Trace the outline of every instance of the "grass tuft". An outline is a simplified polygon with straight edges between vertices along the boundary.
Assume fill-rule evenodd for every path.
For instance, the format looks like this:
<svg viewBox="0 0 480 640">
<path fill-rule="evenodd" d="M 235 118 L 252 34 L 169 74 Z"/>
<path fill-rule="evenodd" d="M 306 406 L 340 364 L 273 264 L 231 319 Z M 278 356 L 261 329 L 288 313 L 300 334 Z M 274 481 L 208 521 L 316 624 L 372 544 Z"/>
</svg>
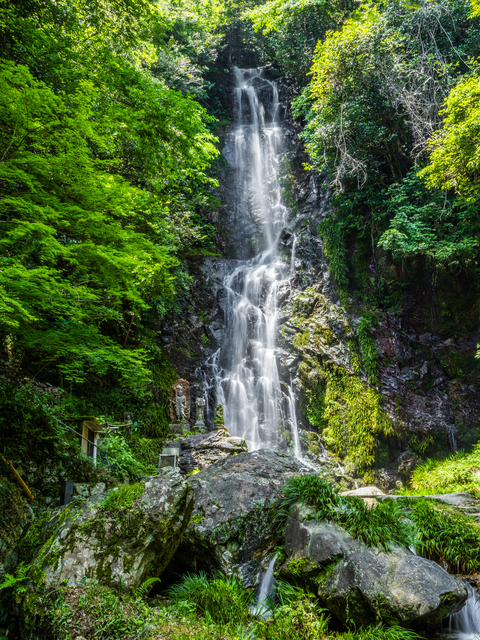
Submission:
<svg viewBox="0 0 480 640">
<path fill-rule="evenodd" d="M 406 492 L 414 495 L 425 494 L 435 494 L 465 491 L 480 491 L 480 442 L 468 453 L 462 451 L 456 452 L 442 461 L 430 459 L 417 467 L 413 473 L 410 484 L 410 490 Z"/>
<path fill-rule="evenodd" d="M 478 570 L 480 566 L 480 526 L 470 517 L 444 505 L 427 500 L 413 500 L 412 505 L 412 511 L 410 516 L 416 525 L 420 541 L 418 550 L 432 559 L 440 561 L 445 561 L 458 572 L 469 572 Z"/>
<path fill-rule="evenodd" d="M 286 483 L 283 490 L 284 497 L 277 516 L 277 526 L 284 526 L 292 505 L 297 502 L 301 502 L 310 506 L 316 510 L 316 519 L 329 521 L 342 527 L 354 537 L 361 540 L 368 546 L 376 546 L 387 550 L 393 546 L 398 545 L 408 549 L 417 542 L 414 528 L 409 520 L 403 506 L 393 501 L 387 501 L 369 509 L 361 498 L 355 497 L 342 497 L 334 487 L 319 476 L 309 475 L 289 478 Z"/>
</svg>

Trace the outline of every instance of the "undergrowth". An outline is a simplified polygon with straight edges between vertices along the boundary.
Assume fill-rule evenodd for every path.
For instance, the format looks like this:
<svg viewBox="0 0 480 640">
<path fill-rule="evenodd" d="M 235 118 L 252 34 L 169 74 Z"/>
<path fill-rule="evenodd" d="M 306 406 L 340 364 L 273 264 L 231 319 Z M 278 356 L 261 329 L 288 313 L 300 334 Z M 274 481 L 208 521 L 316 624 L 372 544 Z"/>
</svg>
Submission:
<svg viewBox="0 0 480 640">
<path fill-rule="evenodd" d="M 254 591 L 245 589 L 237 578 L 220 575 L 209 577 L 204 573 L 185 575 L 178 584 L 171 586 L 162 596 L 146 597 L 151 585 L 151 579 L 135 590 L 126 591 L 110 589 L 93 582 L 78 588 L 60 587 L 46 591 L 35 607 L 34 617 L 35 633 L 40 637 L 48 637 L 54 640 L 73 640 L 79 637 L 89 640 L 157 640 L 162 637 L 171 640 L 237 640 L 241 639 L 272 640 L 415 640 L 419 637 L 412 631 L 398 627 L 362 628 L 344 633 L 329 631 L 329 617 L 319 603 L 315 595 L 297 586 L 280 581 L 276 584 L 276 599 L 269 602 L 270 616 L 264 616 L 251 606 L 255 597 Z M 21 580 L 12 577 L 13 583 Z"/>
<path fill-rule="evenodd" d="M 456 571 L 466 573 L 476 571 L 480 568 L 480 526 L 470 517 L 444 505 L 427 500 L 412 500 L 412 509 L 410 517 L 414 522 L 418 531 L 419 543 L 419 550 L 432 559 L 445 561 Z"/>
<path fill-rule="evenodd" d="M 249 614 L 249 609 L 253 599 L 253 594 L 244 590 L 238 578 L 234 576 L 228 577 L 218 576 L 210 580 L 204 571 L 197 574 L 186 574 L 180 583 L 172 586 L 168 591 L 168 595 L 178 606 L 188 602 L 191 611 L 203 616 L 211 618 L 214 622 L 225 624 L 232 620 L 239 622 L 248 620 Z"/>
<path fill-rule="evenodd" d="M 361 540 L 368 546 L 376 546 L 388 549 L 396 544 L 408 548 L 417 543 L 414 528 L 408 519 L 404 508 L 392 500 L 386 501 L 369 510 L 362 499 L 357 497 L 342 497 L 334 487 L 323 479 L 315 475 L 290 477 L 286 483 L 283 490 L 284 497 L 277 516 L 277 523 L 280 527 L 284 525 L 290 509 L 294 503 L 301 502 L 314 508 L 316 520 L 324 520 L 337 524 L 349 532 L 353 537 Z"/>
<path fill-rule="evenodd" d="M 411 478 L 410 488 L 406 493 L 416 495 L 480 490 L 480 443 L 475 445 L 470 453 L 460 451 L 452 454 L 442 461 L 431 459 L 416 467 Z"/>
<path fill-rule="evenodd" d="M 314 475 L 290 477 L 286 482 L 283 491 L 284 497 L 279 509 L 276 521 L 278 527 L 283 527 L 293 504 L 299 502 L 314 508 L 315 518 L 337 524 L 370 547 L 376 546 L 387 550 L 396 544 L 407 549 L 414 548 L 420 553 L 434 560 L 447 562 L 450 567 L 458 572 L 469 572 L 478 571 L 480 567 L 480 526 L 470 517 L 439 502 L 409 498 L 384 500 L 369 510 L 362 499 L 352 496 L 341 497 L 335 488 L 321 477 Z"/>
</svg>

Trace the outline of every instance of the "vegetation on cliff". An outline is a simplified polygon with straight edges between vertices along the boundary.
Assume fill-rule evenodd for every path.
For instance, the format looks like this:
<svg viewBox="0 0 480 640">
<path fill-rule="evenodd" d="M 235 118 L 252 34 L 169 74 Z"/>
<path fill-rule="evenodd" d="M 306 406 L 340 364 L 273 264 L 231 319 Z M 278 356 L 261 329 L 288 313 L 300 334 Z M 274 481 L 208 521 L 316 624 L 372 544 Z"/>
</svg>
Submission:
<svg viewBox="0 0 480 640">
<path fill-rule="evenodd" d="M 304 448 L 318 454 L 318 431 L 327 449 L 359 475 L 377 463 L 382 444 L 395 438 L 423 457 L 435 437 L 428 432 L 405 436 L 401 402 L 388 412 L 380 389 L 381 369 L 390 365 L 388 354 L 381 363 L 373 333 L 380 314 L 389 324 L 389 313 L 414 317 L 417 334 L 440 332 L 446 340 L 480 328 L 480 122 L 479 37 L 480 3 L 476 0 L 420 0 L 416 3 L 297 0 L 179 2 L 139 0 L 5 0 L 0 3 L 0 150 L 0 424 L 2 453 L 18 466 L 36 498 L 35 512 L 57 503 L 59 479 L 111 485 L 127 481 L 103 506 L 104 516 L 133 505 L 140 496 L 138 477 L 152 472 L 167 431 L 169 392 L 178 375 L 159 338 L 164 323 L 189 306 L 198 257 L 219 254 L 221 204 L 215 196 L 219 134 L 229 120 L 228 77 L 231 66 L 268 66 L 272 76 L 284 75 L 306 155 L 296 154 L 295 163 L 325 177 L 331 189 L 331 210 L 317 228 L 342 309 L 311 288 L 291 296 L 292 314 L 282 331 L 292 330 L 291 350 L 299 357 L 298 380 L 303 414 L 310 430 Z M 54 587 L 38 605 L 53 637 L 157 637 L 160 629 L 172 638 L 236 638 L 249 634 L 270 640 L 328 638 L 387 640 L 415 638 L 415 633 L 393 627 L 333 633 L 313 594 L 281 584 L 272 621 L 262 620 L 249 609 L 253 596 L 236 579 L 200 574 L 186 576 L 163 598 L 145 600 L 150 583 L 130 593 L 93 584 L 80 588 Z M 406 497 L 367 509 L 360 499 L 342 497 L 320 477 L 308 476 L 287 481 L 282 517 L 296 500 L 314 507 L 319 518 L 336 523 L 372 547 L 412 546 L 452 570 L 477 571 L 480 563 L 478 523 L 442 505 Z M 471 451 L 424 463 L 413 472 L 411 493 L 478 490 L 479 445 Z M 105 439 L 110 465 L 96 465 L 80 452 L 73 418 L 83 414 L 121 420 L 125 410 L 134 414 L 130 432 Z M 0 459 L 0 554 L 2 558 L 33 513 Z M 478 388 L 478 369 L 468 360 L 441 351 L 435 358 L 453 380 L 467 375 L 473 389 Z M 15 602 L 27 586 L 26 566 L 1 582 L 2 602 Z M 421 343 L 417 348 L 426 366 L 425 385 L 433 389 L 439 379 L 428 373 L 429 356 Z M 293 188 L 284 186 L 296 215 Z M 189 357 L 188 343 L 178 349 Z"/>
</svg>

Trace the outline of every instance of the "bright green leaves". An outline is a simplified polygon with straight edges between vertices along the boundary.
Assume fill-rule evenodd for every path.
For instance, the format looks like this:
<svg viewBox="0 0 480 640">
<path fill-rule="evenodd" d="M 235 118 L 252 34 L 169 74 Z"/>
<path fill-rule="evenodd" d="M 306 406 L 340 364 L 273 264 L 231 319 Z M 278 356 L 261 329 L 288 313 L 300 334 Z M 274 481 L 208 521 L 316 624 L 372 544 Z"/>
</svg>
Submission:
<svg viewBox="0 0 480 640">
<path fill-rule="evenodd" d="M 297 107 L 305 111 L 310 101 L 311 109 L 308 115 L 309 120 L 303 136 L 314 167 L 329 170 L 333 186 L 342 191 L 346 181 L 353 179 L 359 187 L 363 185 L 371 172 L 377 171 L 385 156 L 385 144 L 392 136 L 388 129 L 395 126 L 390 117 L 387 97 L 388 87 L 385 78 L 387 70 L 394 68 L 394 55 L 401 45 L 402 38 L 393 25 L 389 24 L 378 8 L 367 6 L 359 14 L 345 22 L 341 30 L 328 32 L 324 42 L 318 44 L 311 73 L 313 78 L 308 90 L 308 98 L 300 97 Z"/>
<path fill-rule="evenodd" d="M 392 217 L 389 228 L 384 232 L 379 241 L 380 246 L 393 252 L 395 256 L 404 258 L 425 254 L 435 266 L 441 268 L 475 264 L 480 240 L 480 223 L 478 219 L 476 202 L 466 203 L 459 199 L 446 199 L 444 194 L 438 191 L 429 191 L 417 176 L 414 170 L 400 183 L 391 185 L 387 192 L 386 207 Z"/>
<path fill-rule="evenodd" d="M 428 187 L 434 189 L 453 190 L 465 198 L 471 198 L 480 192 L 480 76 L 476 74 L 461 79 L 449 94 L 442 112 L 444 119 L 443 127 L 432 137 L 429 147 L 432 152 L 429 165 L 418 174 L 425 179 Z"/>
<path fill-rule="evenodd" d="M 324 0 L 288 0 L 286 3 L 281 0 L 270 0 L 269 2 L 255 7 L 245 12 L 244 16 L 252 20 L 255 31 L 260 30 L 266 35 L 272 31 L 279 31 L 285 23 L 289 21 L 293 14 L 302 14 L 312 7 L 328 10 L 328 3 Z"/>
<path fill-rule="evenodd" d="M 216 140 L 206 125 L 213 120 L 195 100 L 168 86 L 164 79 L 150 71 L 168 41 L 167 30 L 174 29 L 179 15 L 147 0 L 42 1 L 33 5 L 21 0 L 12 7 L 0 2 L 0 28 L 5 45 L 0 71 L 0 276 L 1 339 L 8 341 L 11 357 L 23 352 L 29 376 L 43 370 L 62 373 L 64 379 L 76 383 L 109 374 L 126 385 L 144 389 L 150 375 L 147 365 L 155 349 L 141 334 L 146 310 L 157 322 L 190 281 L 181 268 L 182 252 L 201 249 L 205 243 L 200 214 L 214 181 L 209 175 L 211 162 L 217 155 Z M 189 16 L 197 15 L 197 31 L 206 28 L 204 17 L 220 10 L 214 0 L 207 5 L 191 5 Z"/>
<path fill-rule="evenodd" d="M 13 331 L 15 347 L 33 350 L 33 361 L 54 364 L 70 381 L 81 382 L 90 371 L 102 376 L 114 369 L 131 385 L 140 384 L 147 376 L 144 349 L 126 350 L 102 332 L 102 326 L 118 324 L 127 308 L 134 313 L 147 308 L 146 300 L 152 296 L 172 297 L 175 293 L 175 282 L 170 270 L 179 263 L 174 254 L 175 240 L 163 207 L 154 193 L 139 189 L 101 167 L 113 164 L 99 159 L 98 154 L 112 149 L 112 140 L 102 125 L 96 127 L 94 106 L 99 93 L 86 84 L 72 96 L 57 94 L 32 76 L 26 67 L 3 61 L 0 68 L 0 108 L 2 161 L 0 165 L 0 279 L 3 335 Z M 190 100 L 153 82 L 153 90 L 159 104 L 163 94 L 168 116 L 161 119 L 167 148 L 152 148 L 151 165 L 165 168 L 164 175 L 180 170 L 180 180 L 184 181 L 206 166 L 214 153 L 207 133 L 201 139 L 201 109 Z M 161 120 L 158 105 L 149 118 Z M 168 130 L 175 131 L 176 139 L 170 143 Z M 97 158 L 92 152 L 88 140 L 96 146 Z"/>
<path fill-rule="evenodd" d="M 330 3 L 323 0 L 288 0 L 284 3 L 280 0 L 270 0 L 246 11 L 242 16 L 252 21 L 255 31 L 262 31 L 271 49 L 276 61 L 282 70 L 294 75 L 303 83 L 312 61 L 317 42 L 323 38 L 328 30 L 338 28 L 342 20 L 355 5 L 351 0 L 336 0 Z"/>
<path fill-rule="evenodd" d="M 349 374 L 339 368 L 332 368 L 326 374 L 326 385 L 323 417 L 327 425 L 322 432 L 322 437 L 327 446 L 342 456 L 346 462 L 350 463 L 357 469 L 363 469 L 372 465 L 375 461 L 375 453 L 378 434 L 392 435 L 394 431 L 394 426 L 391 419 L 383 408 L 381 395 L 376 389 L 369 387 L 357 376 Z"/>
</svg>

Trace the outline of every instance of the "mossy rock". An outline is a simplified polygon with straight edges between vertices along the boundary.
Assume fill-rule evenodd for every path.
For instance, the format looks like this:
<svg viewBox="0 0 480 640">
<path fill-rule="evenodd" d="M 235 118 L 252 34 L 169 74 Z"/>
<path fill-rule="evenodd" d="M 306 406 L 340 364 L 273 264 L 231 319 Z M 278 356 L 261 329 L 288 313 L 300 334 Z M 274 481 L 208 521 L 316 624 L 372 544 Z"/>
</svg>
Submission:
<svg viewBox="0 0 480 640">
<path fill-rule="evenodd" d="M 56 586 L 66 583 L 70 587 L 78 587 L 86 579 L 113 586 L 136 587 L 147 578 L 160 575 L 172 557 L 188 524 L 193 507 L 193 492 L 189 485 L 175 469 L 164 469 L 160 475 L 148 478 L 134 485 L 124 485 L 102 495 L 96 495 L 84 501 L 76 500 L 66 507 L 44 512 L 30 527 L 6 562 L 6 570 L 12 573 L 18 563 L 23 562 L 30 566 L 29 576 L 37 585 Z"/>
<path fill-rule="evenodd" d="M 352 624 L 357 627 L 380 623 L 413 626 L 439 622 L 466 600 L 467 592 L 460 580 L 444 571 L 438 564 L 397 547 L 388 552 L 375 548 L 370 548 L 336 525 L 317 521 L 313 510 L 300 504 L 292 506 L 285 530 L 285 552 L 288 558 L 281 569 L 281 577 L 294 582 L 300 581 L 314 587 L 321 602 L 343 624 Z"/>
</svg>

